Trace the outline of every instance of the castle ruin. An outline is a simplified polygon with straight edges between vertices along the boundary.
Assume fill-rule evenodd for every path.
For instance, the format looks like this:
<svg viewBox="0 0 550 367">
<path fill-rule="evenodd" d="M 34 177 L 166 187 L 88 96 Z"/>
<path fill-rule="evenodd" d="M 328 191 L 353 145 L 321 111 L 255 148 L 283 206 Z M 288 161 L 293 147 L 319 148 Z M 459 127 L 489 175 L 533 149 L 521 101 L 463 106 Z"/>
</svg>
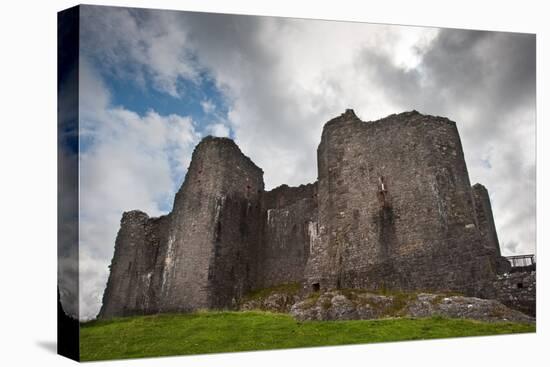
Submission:
<svg viewBox="0 0 550 367">
<path fill-rule="evenodd" d="M 172 211 L 163 217 L 152 218 L 140 211 L 125 212 L 122 217 L 99 318 L 141 314 L 231 308 L 249 291 L 288 283 L 301 283 L 305 292 L 339 288 L 357 288 L 371 290 L 458 292 L 468 295 L 488 298 L 495 294 L 493 284 L 498 274 L 508 271 L 510 264 L 501 256 L 487 189 L 479 184 L 471 186 L 456 124 L 446 118 L 423 115 L 415 111 L 391 115 L 378 121 L 366 122 L 360 120 L 351 109 L 325 124 L 317 153 L 319 179 L 314 183 L 295 187 L 281 186 L 269 191 L 264 190 L 263 171 L 244 155 L 231 139 L 206 137 L 196 147 L 183 184 L 175 197 Z"/>
</svg>

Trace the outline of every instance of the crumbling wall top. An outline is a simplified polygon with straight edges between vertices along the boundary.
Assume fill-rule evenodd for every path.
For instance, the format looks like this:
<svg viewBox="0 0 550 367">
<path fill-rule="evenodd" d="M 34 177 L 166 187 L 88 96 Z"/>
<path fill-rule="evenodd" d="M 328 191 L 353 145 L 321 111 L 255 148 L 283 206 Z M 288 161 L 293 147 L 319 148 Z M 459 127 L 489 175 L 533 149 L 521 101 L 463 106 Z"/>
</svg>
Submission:
<svg viewBox="0 0 550 367">
<path fill-rule="evenodd" d="M 213 149 L 217 148 L 224 149 L 235 152 L 250 168 L 257 171 L 263 176 L 264 171 L 253 162 L 249 157 L 244 154 L 234 140 L 229 138 L 223 137 L 216 137 L 209 135 L 204 137 L 195 148 L 193 155 L 194 157 L 197 152 L 209 149 Z"/>
<path fill-rule="evenodd" d="M 122 216 L 121 221 L 122 222 L 135 219 L 149 219 L 149 215 L 146 213 L 140 210 L 133 210 L 129 211 L 123 212 Z"/>
<path fill-rule="evenodd" d="M 284 184 L 264 193 L 263 201 L 265 209 L 271 208 L 287 206 L 305 198 L 315 199 L 317 195 L 317 182 L 293 187 Z"/>
</svg>

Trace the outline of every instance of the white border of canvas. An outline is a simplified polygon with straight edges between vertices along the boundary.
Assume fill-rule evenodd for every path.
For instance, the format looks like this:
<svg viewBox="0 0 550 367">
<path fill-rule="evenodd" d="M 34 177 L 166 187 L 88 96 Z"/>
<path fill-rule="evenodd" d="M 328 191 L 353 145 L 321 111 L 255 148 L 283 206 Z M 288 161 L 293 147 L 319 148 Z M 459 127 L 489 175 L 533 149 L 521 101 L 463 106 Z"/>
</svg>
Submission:
<svg viewBox="0 0 550 367">
<path fill-rule="evenodd" d="M 56 12 L 77 4 L 73 1 L 5 2 L 0 17 L 2 58 L 0 155 L 3 179 L 0 192 L 2 233 L 2 297 L 0 302 L 2 323 L 0 360 L 4 366 L 23 365 L 62 366 L 74 363 L 55 354 L 56 322 L 56 128 Z M 126 6 L 327 19 L 537 33 L 537 200 L 538 320 L 536 334 L 452 339 L 277 351 L 101 362 L 94 366 L 110 363 L 121 366 L 210 366 L 233 365 L 237 366 L 372 365 L 436 366 L 495 365 L 543 365 L 548 343 L 543 341 L 548 335 L 548 298 L 545 267 L 548 230 L 544 227 L 545 211 L 548 207 L 548 181 L 547 168 L 548 146 L 543 146 L 549 135 L 543 123 L 549 99 L 548 67 L 550 60 L 549 28 L 544 1 L 432 1 L 426 0 L 404 1 L 318 1 L 186 0 L 135 0 L 131 1 L 88 1 L 89 4 Z"/>
</svg>

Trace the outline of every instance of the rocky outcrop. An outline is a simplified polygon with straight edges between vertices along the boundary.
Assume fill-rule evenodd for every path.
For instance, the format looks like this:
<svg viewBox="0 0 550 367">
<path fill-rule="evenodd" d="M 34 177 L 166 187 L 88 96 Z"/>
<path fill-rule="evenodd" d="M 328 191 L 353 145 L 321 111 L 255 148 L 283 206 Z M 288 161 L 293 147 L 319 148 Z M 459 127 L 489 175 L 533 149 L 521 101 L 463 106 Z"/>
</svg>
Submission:
<svg viewBox="0 0 550 367">
<path fill-rule="evenodd" d="M 291 315 L 300 321 L 313 320 L 366 320 L 390 317 L 406 317 L 421 318 L 438 316 L 452 318 L 470 319 L 491 322 L 508 321 L 533 323 L 534 318 L 512 309 L 495 300 L 491 300 L 453 295 L 421 293 L 398 293 L 391 295 L 385 295 L 355 290 L 334 290 L 311 295 L 291 307 Z"/>
<path fill-rule="evenodd" d="M 507 307 L 498 301 L 471 297 L 456 296 L 442 297 L 440 295 L 428 294 L 418 294 L 416 300 L 407 305 L 406 314 L 412 317 L 425 317 L 440 316 L 452 318 L 457 318 L 472 319 L 491 322 L 500 321 L 527 322 L 535 322 L 534 318 Z"/>
</svg>

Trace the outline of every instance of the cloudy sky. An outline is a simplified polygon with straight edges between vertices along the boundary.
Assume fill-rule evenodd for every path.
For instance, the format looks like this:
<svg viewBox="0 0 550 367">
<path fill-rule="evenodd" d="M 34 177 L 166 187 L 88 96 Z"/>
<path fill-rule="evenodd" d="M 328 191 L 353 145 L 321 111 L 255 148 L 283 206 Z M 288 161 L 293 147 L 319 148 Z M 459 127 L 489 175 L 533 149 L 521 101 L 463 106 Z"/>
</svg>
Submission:
<svg viewBox="0 0 550 367">
<path fill-rule="evenodd" d="M 316 181 L 316 152 L 323 124 L 350 107 L 364 120 L 378 119 L 394 113 L 415 109 L 426 114 L 442 115 L 456 121 L 461 136 L 472 184 L 482 182 L 489 190 L 503 254 L 534 253 L 535 247 L 535 35 L 293 19 L 144 10 L 83 6 L 81 10 L 80 106 L 80 199 L 80 318 L 95 317 L 99 309 L 122 211 L 140 209 L 155 217 L 170 211 L 174 194 L 181 184 L 194 147 L 205 135 L 228 136 L 236 140 L 242 151 L 264 170 L 267 190 L 282 184 L 297 185 Z"/>
</svg>

